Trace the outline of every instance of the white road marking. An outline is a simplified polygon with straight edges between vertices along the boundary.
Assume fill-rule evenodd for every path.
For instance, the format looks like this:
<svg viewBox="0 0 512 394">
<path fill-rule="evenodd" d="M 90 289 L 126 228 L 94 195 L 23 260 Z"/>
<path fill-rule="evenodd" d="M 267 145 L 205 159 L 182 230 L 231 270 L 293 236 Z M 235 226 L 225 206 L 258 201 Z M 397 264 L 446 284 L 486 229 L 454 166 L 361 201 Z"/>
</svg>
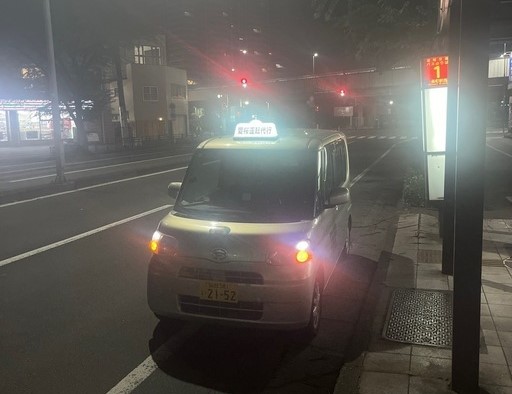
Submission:
<svg viewBox="0 0 512 394">
<path fill-rule="evenodd" d="M 389 154 L 394 147 L 398 145 L 398 143 L 396 143 L 392 146 L 383 154 L 375 161 L 368 167 L 353 179 L 349 186 L 350 187 L 351 187 L 355 184 L 361 179 L 376 165 L 385 157 Z"/>
<path fill-rule="evenodd" d="M 383 136 L 379 136 L 378 139 L 384 139 L 389 138 L 391 137 Z"/>
<path fill-rule="evenodd" d="M 169 156 L 161 158 L 158 158 L 142 160 L 125 163 L 115 164 L 112 165 L 95 167 L 78 170 L 70 171 L 65 172 L 65 174 L 71 174 L 92 171 L 110 168 L 130 165 L 148 162 L 167 159 L 171 157 L 174 158 L 178 158 L 187 156 L 191 156 L 191 154 L 182 154 L 184 155 Z M 56 176 L 56 174 L 49 174 L 51 175 L 46 175 L 35 177 L 19 179 L 8 181 L 11 183 L 15 183 L 32 180 L 41 179 L 52 177 Z"/>
<path fill-rule="evenodd" d="M 107 394 L 125 394 L 130 393 L 148 377 L 155 371 L 158 367 L 152 356 L 148 356 L 147 358 L 128 375 L 115 386 L 110 390 L 109 390 Z"/>
<path fill-rule="evenodd" d="M 166 170 L 134 177 L 126 178 L 114 181 L 107 182 L 85 187 L 80 188 L 63 192 L 56 193 L 48 195 L 41 196 L 30 199 L 18 201 L 13 202 L 0 205 L 0 208 L 2 208 L 14 205 L 25 203 L 48 198 L 54 197 L 77 192 L 91 189 L 110 185 L 133 180 L 148 177 L 162 174 L 186 169 L 188 167 L 181 167 L 173 169 Z"/>
<path fill-rule="evenodd" d="M 172 354 L 174 350 L 173 348 L 194 335 L 198 332 L 200 325 L 196 324 L 188 323 L 179 332 L 172 336 L 151 355 L 149 356 L 124 378 L 111 389 L 106 394 L 126 394 L 130 393 L 153 373 L 158 367 L 157 363 L 168 359 Z M 174 386 L 179 386 L 175 392 L 185 392 L 187 387 L 195 387 L 194 393 L 200 392 L 200 387 L 181 381 L 170 376 L 166 377 L 174 381 Z M 204 393 L 211 393 L 211 390 L 204 389 Z"/>
<path fill-rule="evenodd" d="M 0 267 L 7 265 L 26 258 L 61 246 L 75 241 L 89 236 L 123 224 L 143 217 L 171 207 L 171 205 L 165 205 L 160 207 L 114 222 L 109 224 L 83 233 L 33 250 L 28 252 L 23 253 L 19 255 L 8 258 L 0 261 Z"/>
<path fill-rule="evenodd" d="M 366 136 L 359 136 L 358 139 L 362 139 L 366 138 Z"/>
<path fill-rule="evenodd" d="M 488 144 L 486 144 L 488 147 L 492 149 L 509 157 L 512 157 L 512 154 L 510 154 L 499 149 L 492 146 Z"/>
<path fill-rule="evenodd" d="M 398 137 L 395 136 L 390 136 L 389 139 L 394 139 Z"/>
</svg>

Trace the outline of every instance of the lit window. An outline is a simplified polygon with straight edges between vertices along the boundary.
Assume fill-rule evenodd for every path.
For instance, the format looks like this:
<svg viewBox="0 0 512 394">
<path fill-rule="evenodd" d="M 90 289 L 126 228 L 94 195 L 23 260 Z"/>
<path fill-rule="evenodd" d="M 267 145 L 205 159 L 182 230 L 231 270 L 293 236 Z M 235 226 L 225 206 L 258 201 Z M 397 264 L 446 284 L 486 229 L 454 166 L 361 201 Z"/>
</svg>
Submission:
<svg viewBox="0 0 512 394">
<path fill-rule="evenodd" d="M 155 46 L 142 45 L 134 46 L 134 52 L 135 56 L 134 60 L 136 64 L 161 65 L 160 48 Z"/>
<path fill-rule="evenodd" d="M 21 69 L 21 75 L 23 79 L 34 79 L 39 78 L 44 76 L 44 74 L 41 69 L 35 66 L 31 65 L 32 66 L 26 66 Z"/>
<path fill-rule="evenodd" d="M 186 99 L 186 86 L 182 85 L 175 84 L 171 84 L 170 86 L 171 90 L 171 96 L 172 98 L 181 99 Z"/>
<path fill-rule="evenodd" d="M 143 101 L 158 101 L 158 88 L 154 86 L 144 86 L 143 91 Z"/>
</svg>

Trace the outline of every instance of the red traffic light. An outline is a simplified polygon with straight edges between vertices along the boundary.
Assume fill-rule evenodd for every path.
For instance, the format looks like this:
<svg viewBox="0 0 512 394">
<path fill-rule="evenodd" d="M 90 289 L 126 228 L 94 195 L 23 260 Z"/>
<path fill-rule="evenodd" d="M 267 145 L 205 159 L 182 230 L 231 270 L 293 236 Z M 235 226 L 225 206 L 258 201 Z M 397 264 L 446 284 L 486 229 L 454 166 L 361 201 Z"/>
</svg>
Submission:
<svg viewBox="0 0 512 394">
<path fill-rule="evenodd" d="M 248 82 L 247 78 L 241 78 L 241 80 L 240 81 L 243 87 L 246 87 Z"/>
</svg>

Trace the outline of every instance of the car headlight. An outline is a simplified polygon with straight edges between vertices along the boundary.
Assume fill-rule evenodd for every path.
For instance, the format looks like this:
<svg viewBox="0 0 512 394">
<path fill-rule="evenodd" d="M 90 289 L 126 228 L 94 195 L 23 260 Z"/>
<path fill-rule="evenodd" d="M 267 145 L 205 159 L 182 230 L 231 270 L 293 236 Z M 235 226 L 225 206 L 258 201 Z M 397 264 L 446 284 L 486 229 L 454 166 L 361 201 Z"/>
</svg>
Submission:
<svg viewBox="0 0 512 394">
<path fill-rule="evenodd" d="M 178 241 L 174 237 L 164 234 L 157 230 L 155 231 L 149 244 L 149 248 L 154 254 L 162 256 L 172 256 L 176 254 L 178 247 Z"/>
<path fill-rule="evenodd" d="M 300 264 L 306 263 L 312 260 L 313 256 L 311 250 L 310 243 L 308 240 L 304 240 L 297 243 L 293 246 L 289 245 L 289 246 L 279 248 L 279 250 L 274 252 L 267 257 L 267 262 L 272 265 L 284 265 L 289 264 L 293 262 Z"/>
</svg>

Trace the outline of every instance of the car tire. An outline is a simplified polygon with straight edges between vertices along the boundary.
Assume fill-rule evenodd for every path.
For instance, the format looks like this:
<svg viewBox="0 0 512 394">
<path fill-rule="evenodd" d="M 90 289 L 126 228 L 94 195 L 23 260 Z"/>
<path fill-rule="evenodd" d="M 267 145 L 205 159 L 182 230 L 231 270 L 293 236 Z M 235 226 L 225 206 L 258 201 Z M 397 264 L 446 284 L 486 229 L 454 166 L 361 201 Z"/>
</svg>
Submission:
<svg viewBox="0 0 512 394">
<path fill-rule="evenodd" d="M 317 334 L 319 330 L 322 309 L 323 291 L 323 283 L 321 273 L 318 273 L 316 277 L 313 289 L 312 301 L 311 302 L 310 319 L 308 325 L 300 331 L 300 336 L 305 340 L 310 340 L 314 338 Z"/>
</svg>

